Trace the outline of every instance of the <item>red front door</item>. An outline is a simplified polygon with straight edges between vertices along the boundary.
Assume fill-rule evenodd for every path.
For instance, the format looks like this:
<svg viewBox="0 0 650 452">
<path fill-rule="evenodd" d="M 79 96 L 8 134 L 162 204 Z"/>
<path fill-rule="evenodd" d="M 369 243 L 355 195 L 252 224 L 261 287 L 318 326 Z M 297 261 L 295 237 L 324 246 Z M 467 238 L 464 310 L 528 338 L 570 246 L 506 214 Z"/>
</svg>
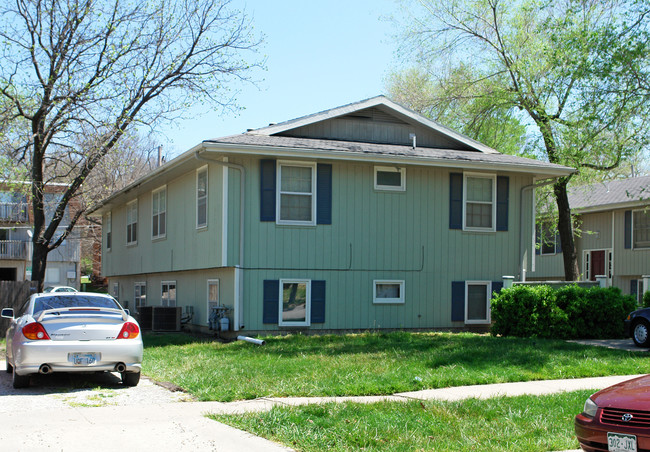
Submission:
<svg viewBox="0 0 650 452">
<path fill-rule="evenodd" d="M 600 251 L 591 251 L 591 269 L 590 280 L 595 281 L 597 275 L 605 275 L 605 251 L 604 250 Z"/>
</svg>

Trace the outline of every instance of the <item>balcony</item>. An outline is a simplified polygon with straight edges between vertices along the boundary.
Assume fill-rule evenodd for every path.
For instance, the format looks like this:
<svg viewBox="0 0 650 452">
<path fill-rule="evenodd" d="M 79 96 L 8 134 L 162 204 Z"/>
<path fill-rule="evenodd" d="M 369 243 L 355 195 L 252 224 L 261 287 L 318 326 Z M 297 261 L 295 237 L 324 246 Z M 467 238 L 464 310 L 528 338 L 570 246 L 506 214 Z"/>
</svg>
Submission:
<svg viewBox="0 0 650 452">
<path fill-rule="evenodd" d="M 29 207 L 28 203 L 18 202 L 20 203 L 8 203 L 0 203 L 0 221 L 5 222 L 23 223 L 27 223 L 29 219 L 28 215 L 28 211 Z"/>
<path fill-rule="evenodd" d="M 0 243 L 0 259 L 4 259 L 25 260 L 31 257 L 31 242 L 24 241 L 8 240 L 2 240 Z"/>
</svg>

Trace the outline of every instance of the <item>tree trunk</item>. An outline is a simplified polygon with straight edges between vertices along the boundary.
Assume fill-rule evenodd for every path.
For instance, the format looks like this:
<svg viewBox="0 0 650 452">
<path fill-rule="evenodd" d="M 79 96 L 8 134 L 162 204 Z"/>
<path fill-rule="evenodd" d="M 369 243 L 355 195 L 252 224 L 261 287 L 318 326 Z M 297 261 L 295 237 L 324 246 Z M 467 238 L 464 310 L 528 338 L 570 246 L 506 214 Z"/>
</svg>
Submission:
<svg viewBox="0 0 650 452">
<path fill-rule="evenodd" d="M 554 185 L 554 193 L 558 209 L 558 230 L 560 237 L 562 249 L 565 275 L 565 281 L 578 281 L 580 274 L 577 261 L 577 254 L 573 232 L 571 215 L 568 198 L 567 189 L 568 178 L 561 178 Z"/>
<path fill-rule="evenodd" d="M 38 281 L 38 291 L 39 293 L 43 291 L 44 285 L 45 274 L 48 251 L 47 246 L 38 243 L 35 241 L 33 242 L 32 265 L 32 272 L 31 281 Z"/>
</svg>

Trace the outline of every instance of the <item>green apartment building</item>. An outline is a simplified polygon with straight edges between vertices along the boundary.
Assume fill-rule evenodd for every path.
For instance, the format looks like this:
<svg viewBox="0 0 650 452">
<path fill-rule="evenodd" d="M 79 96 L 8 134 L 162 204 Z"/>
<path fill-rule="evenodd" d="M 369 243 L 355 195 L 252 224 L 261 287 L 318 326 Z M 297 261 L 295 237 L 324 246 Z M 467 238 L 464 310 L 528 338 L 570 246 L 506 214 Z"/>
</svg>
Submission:
<svg viewBox="0 0 650 452">
<path fill-rule="evenodd" d="M 490 324 L 490 295 L 501 288 L 504 274 L 517 278 L 530 267 L 535 252 L 533 195 L 535 183 L 572 173 L 568 167 L 502 154 L 380 96 L 245 133 L 203 142 L 100 203 L 93 213 L 103 217 L 102 274 L 108 278 L 112 293 L 133 311 L 142 306 L 179 306 L 192 317 L 189 324 L 196 329 L 208 329 L 211 311 L 218 306 L 226 308 L 231 330 L 252 334 L 256 332 L 458 328 Z"/>
</svg>

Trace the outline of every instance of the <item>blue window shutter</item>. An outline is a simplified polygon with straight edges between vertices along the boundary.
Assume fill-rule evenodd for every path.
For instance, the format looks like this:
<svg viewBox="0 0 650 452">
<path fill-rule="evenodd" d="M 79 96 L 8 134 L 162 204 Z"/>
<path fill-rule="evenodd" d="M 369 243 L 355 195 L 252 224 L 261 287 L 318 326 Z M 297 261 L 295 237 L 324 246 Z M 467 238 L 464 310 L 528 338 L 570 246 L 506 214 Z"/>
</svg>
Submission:
<svg viewBox="0 0 650 452">
<path fill-rule="evenodd" d="M 555 236 L 555 252 L 558 253 L 562 253 L 562 249 L 561 238 L 558 232 Z"/>
<path fill-rule="evenodd" d="M 497 176 L 497 195 L 496 216 L 497 220 L 496 229 L 498 231 L 508 231 L 508 225 L 509 187 L 509 177 L 505 176 Z"/>
<path fill-rule="evenodd" d="M 323 280 L 311 280 L 311 323 L 325 323 L 325 312 L 326 290 L 326 282 Z"/>
<path fill-rule="evenodd" d="M 263 323 L 268 324 L 272 323 L 276 325 L 279 321 L 278 315 L 279 311 L 279 280 L 263 280 Z"/>
<path fill-rule="evenodd" d="M 452 290 L 451 296 L 452 300 L 451 319 L 453 321 L 465 321 L 465 314 L 464 310 L 465 306 L 465 281 L 452 281 Z"/>
<path fill-rule="evenodd" d="M 632 212 L 633 211 L 629 210 L 624 212 L 624 249 L 631 249 L 632 245 Z"/>
<path fill-rule="evenodd" d="M 332 164 L 319 164 L 317 166 L 317 224 L 332 224 Z"/>
<path fill-rule="evenodd" d="M 503 288 L 503 282 L 501 281 L 493 281 L 492 284 L 492 292 L 495 293 L 495 291 L 498 295 Z"/>
<path fill-rule="evenodd" d="M 265 159 L 260 161 L 260 186 L 261 190 L 260 195 L 260 221 L 275 221 L 276 209 L 276 164 L 275 160 L 269 160 Z"/>
<path fill-rule="evenodd" d="M 635 301 L 638 300 L 638 285 L 637 280 L 633 279 L 630 282 L 630 294 L 635 297 Z"/>
<path fill-rule="evenodd" d="M 463 199 L 463 177 L 462 173 L 450 173 L 450 206 L 449 229 L 462 229 Z"/>
</svg>

